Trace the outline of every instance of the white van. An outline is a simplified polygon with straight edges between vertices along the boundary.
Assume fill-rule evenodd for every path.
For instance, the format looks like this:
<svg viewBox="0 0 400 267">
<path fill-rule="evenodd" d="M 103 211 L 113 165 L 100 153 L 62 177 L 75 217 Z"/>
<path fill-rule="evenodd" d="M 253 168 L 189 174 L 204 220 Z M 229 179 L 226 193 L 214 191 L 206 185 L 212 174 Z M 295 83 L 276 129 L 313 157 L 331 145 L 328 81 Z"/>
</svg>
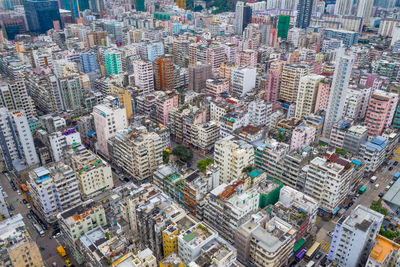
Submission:
<svg viewBox="0 0 400 267">
<path fill-rule="evenodd" d="M 375 184 L 374 188 L 375 186 L 375 189 L 377 189 L 379 188 L 379 184 Z"/>
</svg>

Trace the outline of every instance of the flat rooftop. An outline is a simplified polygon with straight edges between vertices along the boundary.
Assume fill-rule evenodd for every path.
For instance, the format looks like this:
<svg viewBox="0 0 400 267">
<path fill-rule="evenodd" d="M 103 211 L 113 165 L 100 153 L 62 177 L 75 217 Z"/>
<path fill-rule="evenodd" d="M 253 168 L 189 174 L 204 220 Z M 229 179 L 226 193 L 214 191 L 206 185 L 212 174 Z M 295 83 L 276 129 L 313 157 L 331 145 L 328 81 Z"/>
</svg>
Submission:
<svg viewBox="0 0 400 267">
<path fill-rule="evenodd" d="M 358 205 L 352 212 L 349 217 L 345 219 L 343 224 L 353 228 L 356 228 L 364 232 L 366 232 L 371 225 L 372 225 L 374 221 L 378 221 L 383 220 L 384 216 L 381 214 L 372 210 L 361 205 Z"/>
</svg>

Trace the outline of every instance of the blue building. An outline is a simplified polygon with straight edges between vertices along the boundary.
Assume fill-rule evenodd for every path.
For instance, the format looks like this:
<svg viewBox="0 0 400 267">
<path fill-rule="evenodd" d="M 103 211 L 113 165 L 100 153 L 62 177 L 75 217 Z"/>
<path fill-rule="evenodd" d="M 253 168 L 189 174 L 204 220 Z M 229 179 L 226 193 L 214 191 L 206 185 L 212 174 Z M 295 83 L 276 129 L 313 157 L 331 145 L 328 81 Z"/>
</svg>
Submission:
<svg viewBox="0 0 400 267">
<path fill-rule="evenodd" d="M 57 0 L 25 0 L 23 3 L 25 11 L 26 18 L 29 29 L 31 32 L 44 33 L 49 30 L 53 28 L 53 21 L 59 21 L 59 24 L 62 25 L 61 22 L 58 4 Z"/>
<path fill-rule="evenodd" d="M 80 16 L 80 14 L 79 13 L 85 10 L 90 9 L 89 4 L 89 0 L 63 0 L 63 5 L 64 9 L 69 10 L 71 11 L 73 18 L 79 18 Z"/>
<path fill-rule="evenodd" d="M 343 30 L 331 29 L 326 29 L 324 33 L 324 38 L 333 38 L 338 39 L 343 41 L 344 46 L 349 47 L 353 45 L 358 43 L 359 35 L 359 33 L 357 32 Z"/>
<path fill-rule="evenodd" d="M 99 69 L 99 67 L 97 63 L 97 58 L 96 53 L 89 51 L 89 52 L 81 54 L 80 55 L 80 63 L 82 72 L 87 73 L 93 72 Z"/>
</svg>

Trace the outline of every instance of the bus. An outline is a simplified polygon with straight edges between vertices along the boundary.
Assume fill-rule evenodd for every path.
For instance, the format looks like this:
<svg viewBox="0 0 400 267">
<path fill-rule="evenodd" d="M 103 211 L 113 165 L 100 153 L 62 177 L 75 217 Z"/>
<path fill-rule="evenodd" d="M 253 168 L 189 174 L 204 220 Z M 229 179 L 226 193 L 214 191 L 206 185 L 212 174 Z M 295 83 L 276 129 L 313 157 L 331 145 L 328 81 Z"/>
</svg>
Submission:
<svg viewBox="0 0 400 267">
<path fill-rule="evenodd" d="M 318 250 L 320 246 L 320 243 L 318 242 L 314 242 L 314 243 L 311 247 L 307 252 L 305 256 L 305 260 L 308 261 L 310 261 L 314 256 Z"/>
<path fill-rule="evenodd" d="M 39 235 L 42 237 L 46 234 L 45 233 L 41 227 L 36 223 L 34 222 L 32 222 L 32 224 Z"/>
<path fill-rule="evenodd" d="M 304 249 L 303 249 L 299 251 L 296 256 L 296 260 L 298 261 L 302 260 L 305 255 L 307 251 Z"/>
</svg>

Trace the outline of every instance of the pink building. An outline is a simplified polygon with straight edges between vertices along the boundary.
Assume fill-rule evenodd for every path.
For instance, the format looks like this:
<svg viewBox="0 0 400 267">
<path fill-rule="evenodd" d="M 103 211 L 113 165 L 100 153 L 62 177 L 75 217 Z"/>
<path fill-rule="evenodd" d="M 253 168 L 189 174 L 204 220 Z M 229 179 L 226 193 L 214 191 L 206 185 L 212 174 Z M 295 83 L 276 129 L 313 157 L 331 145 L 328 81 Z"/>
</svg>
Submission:
<svg viewBox="0 0 400 267">
<path fill-rule="evenodd" d="M 321 81 L 319 84 L 318 89 L 315 107 L 314 109 L 314 113 L 315 112 L 321 109 L 326 109 L 328 105 L 329 98 L 330 92 L 330 82 L 328 81 Z"/>
<path fill-rule="evenodd" d="M 206 82 L 206 92 L 210 95 L 214 97 L 216 97 L 225 92 L 229 92 L 229 80 L 224 78 L 215 78 L 213 79 L 208 79 Z"/>
<path fill-rule="evenodd" d="M 121 130 L 127 127 L 128 125 L 125 108 L 121 108 L 110 103 L 108 104 L 102 104 L 98 105 L 93 108 L 93 116 L 97 139 L 97 149 L 104 157 L 108 158 L 108 148 L 107 143 L 108 139 L 114 137 L 117 131 Z"/>
<path fill-rule="evenodd" d="M 293 130 L 291 140 L 290 149 L 293 150 L 299 149 L 303 147 L 305 147 L 311 144 L 315 139 L 316 129 L 312 127 L 306 126 L 304 123 L 299 125 Z"/>
<path fill-rule="evenodd" d="M 219 69 L 221 65 L 221 64 L 225 62 L 225 50 L 223 46 L 216 45 L 208 48 L 207 47 L 206 54 L 206 63 L 210 65 L 212 69 L 212 73 L 214 77 L 218 77 L 219 73 Z"/>
<path fill-rule="evenodd" d="M 160 96 L 156 101 L 156 107 L 157 121 L 163 125 L 167 125 L 168 121 L 168 119 L 169 111 L 178 106 L 178 95 L 174 92 L 166 92 L 166 95 Z"/>
<path fill-rule="evenodd" d="M 269 39 L 269 46 L 276 48 L 277 46 L 277 38 L 278 30 L 276 29 L 272 29 L 270 30 Z"/>
<path fill-rule="evenodd" d="M 256 67 L 257 63 L 257 52 L 253 50 L 245 50 L 237 53 L 236 54 L 236 65 L 243 65 L 252 67 Z"/>
<path fill-rule="evenodd" d="M 364 125 L 368 128 L 368 135 L 380 135 L 384 132 L 385 128 L 389 126 L 392 122 L 398 101 L 398 97 L 396 94 L 385 92 L 386 91 L 376 90 L 372 95 L 369 102 L 368 108 L 366 113 Z"/>
<path fill-rule="evenodd" d="M 272 107 L 272 111 L 275 112 L 280 105 L 277 101 L 279 96 L 280 81 L 281 73 L 280 71 L 269 71 L 266 73 L 264 89 L 265 87 L 265 95 L 264 99 L 269 102 L 272 102 L 273 106 Z"/>
</svg>

